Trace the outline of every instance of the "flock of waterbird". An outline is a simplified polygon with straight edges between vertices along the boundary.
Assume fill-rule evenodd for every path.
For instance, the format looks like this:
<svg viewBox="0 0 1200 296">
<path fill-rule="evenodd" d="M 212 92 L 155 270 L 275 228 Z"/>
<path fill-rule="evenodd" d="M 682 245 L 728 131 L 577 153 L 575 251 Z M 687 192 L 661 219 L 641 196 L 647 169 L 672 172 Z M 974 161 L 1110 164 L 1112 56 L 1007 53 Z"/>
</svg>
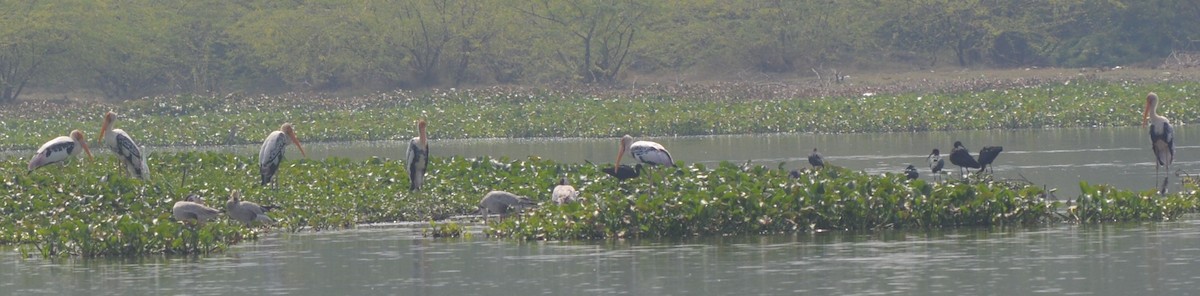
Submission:
<svg viewBox="0 0 1200 296">
<path fill-rule="evenodd" d="M 667 149 L 658 143 L 650 141 L 636 141 L 628 134 L 619 139 L 619 149 L 614 166 L 602 168 L 602 171 L 620 180 L 639 177 L 644 165 L 676 166 Z M 105 113 L 100 134 L 103 142 L 117 157 L 129 177 L 145 180 L 149 179 L 149 171 L 142 150 L 127 132 L 113 128 L 118 115 L 112 111 Z M 1168 119 L 1157 114 L 1158 95 L 1151 93 L 1147 96 L 1143 116 L 1143 128 L 1149 124 L 1149 132 L 1156 163 L 1156 183 L 1162 166 L 1168 171 L 1174 158 L 1173 131 Z M 288 144 L 294 144 L 303 156 L 307 157 L 291 123 L 284 123 L 279 130 L 271 132 L 263 142 L 259 153 L 261 185 L 277 185 L 276 175 Z M 92 155 L 82 131 L 73 129 L 69 135 L 55 138 L 42 145 L 28 164 L 28 174 L 41 167 L 56 163 L 64 164 L 82 151 L 91 159 Z M 410 140 L 405 158 L 411 192 L 422 188 L 429 163 L 429 150 L 425 119 L 417 120 L 418 136 Z M 272 219 L 265 213 L 273 208 L 241 200 L 241 192 L 235 189 L 231 192 L 224 211 L 230 218 L 248 225 L 273 223 Z M 960 174 L 966 176 L 965 169 L 978 169 L 977 173 L 985 172 L 1004 148 L 1000 146 L 988 146 L 981 149 L 977 157 L 972 157 L 961 141 L 956 141 L 949 156 L 950 162 L 960 168 Z M 478 207 L 485 220 L 488 214 L 498 213 L 501 217 L 516 210 L 537 206 L 530 198 L 503 191 L 491 191 L 482 198 Z M 216 218 L 222 211 L 205 205 L 195 194 L 175 203 L 172 212 L 176 220 L 185 223 L 201 223 Z M 552 200 L 556 205 L 580 200 L 580 193 L 563 178 L 552 191 Z M 926 159 L 935 178 L 941 178 L 945 164 L 939 149 L 934 149 Z M 807 159 L 814 169 L 822 168 L 826 165 L 823 157 L 815 147 Z M 908 165 L 903 172 L 911 180 L 920 176 L 914 165 Z M 626 150 L 637 161 L 633 167 L 621 163 Z M 1164 178 L 1158 192 L 1165 195 L 1169 176 Z M 791 176 L 799 176 L 799 171 L 792 171 Z"/>
</svg>

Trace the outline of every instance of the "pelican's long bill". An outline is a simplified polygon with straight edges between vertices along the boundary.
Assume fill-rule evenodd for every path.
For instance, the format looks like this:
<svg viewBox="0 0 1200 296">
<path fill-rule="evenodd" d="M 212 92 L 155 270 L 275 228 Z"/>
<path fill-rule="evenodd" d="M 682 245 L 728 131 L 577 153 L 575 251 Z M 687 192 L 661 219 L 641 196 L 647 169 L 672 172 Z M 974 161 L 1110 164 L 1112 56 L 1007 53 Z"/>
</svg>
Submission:
<svg viewBox="0 0 1200 296">
<path fill-rule="evenodd" d="M 295 144 L 302 154 L 302 156 L 307 157 L 306 153 L 297 137 L 295 132 L 291 124 L 285 124 L 283 127 L 283 132 L 288 136 L 291 141 Z"/>
</svg>

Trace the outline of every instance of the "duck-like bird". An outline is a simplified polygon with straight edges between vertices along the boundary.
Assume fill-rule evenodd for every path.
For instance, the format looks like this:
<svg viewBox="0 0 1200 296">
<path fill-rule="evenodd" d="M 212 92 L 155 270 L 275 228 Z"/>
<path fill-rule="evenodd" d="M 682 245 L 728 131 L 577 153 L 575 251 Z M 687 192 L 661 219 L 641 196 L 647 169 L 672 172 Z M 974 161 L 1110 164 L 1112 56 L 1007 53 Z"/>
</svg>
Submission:
<svg viewBox="0 0 1200 296">
<path fill-rule="evenodd" d="M 627 149 L 631 155 L 641 163 L 653 165 L 664 165 L 675 166 L 673 159 L 670 154 L 661 144 L 650 141 L 636 141 L 635 143 L 630 135 L 624 135 L 620 141 L 620 146 L 617 161 L 618 167 L 621 163 L 621 158 Z"/>
<path fill-rule="evenodd" d="M 977 161 L 981 166 L 978 172 L 981 173 L 987 168 L 992 167 L 991 165 L 998 156 L 1003 150 L 1003 147 L 999 146 L 987 146 L 981 149 L 977 157 Z"/>
<path fill-rule="evenodd" d="M 960 175 L 965 175 L 964 168 L 981 168 L 981 166 L 976 159 L 969 154 L 969 152 L 961 142 L 962 141 L 956 141 L 950 157 L 951 163 L 960 167 Z"/>
<path fill-rule="evenodd" d="M 130 175 L 138 179 L 147 180 L 149 176 L 148 166 L 143 156 L 141 149 L 127 133 L 121 129 L 114 129 L 115 121 L 119 115 L 109 110 L 105 115 L 100 136 L 105 145 L 117 155 L 122 165 Z"/>
<path fill-rule="evenodd" d="M 199 196 L 195 194 L 190 194 L 182 201 L 177 201 L 172 208 L 172 214 L 175 220 L 185 223 L 203 223 L 216 217 L 221 211 L 207 206 L 203 204 Z"/>
<path fill-rule="evenodd" d="M 283 123 L 279 130 L 271 132 L 264 141 L 260 149 L 260 168 L 261 184 L 266 185 L 274 181 L 280 164 L 284 160 L 285 149 L 289 142 L 295 144 L 305 158 L 306 153 L 297 137 L 292 124 L 288 123 Z"/>
<path fill-rule="evenodd" d="M 1169 168 L 1173 161 L 1175 152 L 1174 145 L 1173 130 L 1167 118 L 1157 114 L 1158 96 L 1154 93 L 1149 93 L 1146 99 L 1145 108 L 1143 114 L 1143 128 L 1149 123 L 1149 133 L 1156 162 L 1156 182 L 1160 172 L 1159 168 L 1164 166 L 1169 173 Z M 1167 191 L 1168 176 L 1163 178 L 1163 182 L 1160 190 L 1160 194 L 1165 195 Z"/>
<path fill-rule="evenodd" d="M 935 148 L 927 158 L 928 163 L 931 170 L 935 177 L 940 178 L 942 172 L 944 168 L 945 163 L 943 158 L 941 157 L 939 149 Z"/>
<path fill-rule="evenodd" d="M 818 152 L 817 148 L 813 148 L 812 152 L 808 157 L 808 161 L 813 168 L 815 169 L 819 167 L 823 169 L 825 165 L 823 160 L 823 156 Z"/>
<path fill-rule="evenodd" d="M 429 162 L 429 150 L 426 130 L 427 122 L 423 119 L 417 120 L 418 136 L 410 140 L 406 154 L 406 159 L 407 163 L 406 168 L 410 181 L 410 191 L 416 191 L 420 189 L 424 182 L 427 169 Z"/>
<path fill-rule="evenodd" d="M 78 130 L 74 130 L 70 132 L 70 136 L 59 136 L 45 143 L 37 150 L 37 154 L 29 161 L 27 173 L 30 173 L 36 169 L 54 163 L 59 163 L 66 165 L 67 161 L 78 155 L 81 150 L 87 153 L 89 159 L 93 158 L 86 142 L 86 137 L 82 131 Z"/>
<path fill-rule="evenodd" d="M 526 196 L 520 196 L 504 191 L 491 191 L 483 197 L 478 207 L 483 216 L 486 223 L 489 213 L 499 214 L 502 219 L 512 212 L 519 211 L 526 208 L 536 207 L 538 205 Z"/>
<path fill-rule="evenodd" d="M 566 177 L 561 177 L 559 183 L 552 191 L 552 201 L 556 204 L 560 205 L 573 202 L 578 200 L 579 192 L 573 186 L 569 185 L 568 181 Z"/>
<path fill-rule="evenodd" d="M 232 218 L 249 226 L 256 222 L 267 224 L 273 223 L 275 221 L 264 213 L 275 207 L 267 207 L 261 206 L 255 203 L 241 200 L 241 194 L 239 190 L 232 190 L 226 204 L 227 215 Z"/>
</svg>

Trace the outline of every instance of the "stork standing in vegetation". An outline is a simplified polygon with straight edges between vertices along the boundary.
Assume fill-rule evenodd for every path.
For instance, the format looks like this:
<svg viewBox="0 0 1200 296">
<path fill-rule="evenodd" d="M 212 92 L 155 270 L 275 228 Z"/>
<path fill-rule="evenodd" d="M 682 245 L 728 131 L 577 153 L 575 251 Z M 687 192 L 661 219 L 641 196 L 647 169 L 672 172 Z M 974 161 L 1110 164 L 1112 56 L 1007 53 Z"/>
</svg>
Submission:
<svg viewBox="0 0 1200 296">
<path fill-rule="evenodd" d="M 267 224 L 273 223 L 275 221 L 264 213 L 271 210 L 274 206 L 261 206 L 255 203 L 241 200 L 241 194 L 239 190 L 233 190 L 226 204 L 226 209 L 229 216 L 230 217 L 249 226 L 256 222 Z"/>
<path fill-rule="evenodd" d="M 935 178 L 940 178 L 945 164 L 944 160 L 940 154 L 940 150 L 935 148 L 927 158 L 927 161 L 931 170 L 932 174 L 934 174 Z"/>
<path fill-rule="evenodd" d="M 641 163 L 653 165 L 664 165 L 675 166 L 673 159 L 668 151 L 661 144 L 650 141 L 636 141 L 635 143 L 630 135 L 624 135 L 620 140 L 620 144 L 617 161 L 617 166 L 621 165 L 621 161 L 623 154 L 627 149 L 631 155 Z"/>
<path fill-rule="evenodd" d="M 292 124 L 288 123 L 283 123 L 279 130 L 271 132 L 264 141 L 260 149 L 260 167 L 261 184 L 266 185 L 274 181 L 280 164 L 284 160 L 285 149 L 289 142 L 295 144 L 305 158 L 306 153 L 297 137 Z M 279 185 L 276 181 L 275 186 Z"/>
<path fill-rule="evenodd" d="M 1003 147 L 999 146 L 987 146 L 981 149 L 977 157 L 977 161 L 981 167 L 978 172 L 981 173 L 986 169 L 993 166 L 993 169 L 988 171 L 990 172 L 994 170 L 994 166 L 991 165 L 998 156 L 1003 150 Z"/>
<path fill-rule="evenodd" d="M 491 191 L 483 197 L 478 207 L 486 222 L 490 213 L 499 214 L 502 219 L 512 212 L 519 211 L 526 208 L 536 207 L 538 205 L 527 197 L 515 195 L 515 194 L 503 191 Z"/>
<path fill-rule="evenodd" d="M 814 170 L 819 167 L 824 169 L 825 164 L 822 155 L 818 152 L 817 148 L 813 148 L 812 152 L 808 157 L 808 161 Z"/>
<path fill-rule="evenodd" d="M 956 141 L 950 157 L 951 163 L 960 167 L 960 175 L 965 176 L 964 168 L 981 168 L 981 166 L 975 158 L 971 156 L 961 141 Z"/>
<path fill-rule="evenodd" d="M 115 112 L 110 111 L 105 114 L 100 136 L 105 145 L 109 148 L 118 156 L 122 166 L 132 177 L 145 180 L 149 177 L 148 167 L 141 149 L 127 133 L 121 129 L 114 129 L 115 121 L 118 116 Z"/>
<path fill-rule="evenodd" d="M 426 130 L 427 122 L 423 119 L 417 120 L 418 136 L 410 140 L 406 154 L 407 165 L 405 167 L 408 173 L 410 184 L 410 191 L 416 191 L 420 189 L 424 182 L 429 162 L 429 150 Z"/>
<path fill-rule="evenodd" d="M 221 211 L 207 206 L 203 204 L 199 196 L 195 194 L 190 194 L 182 201 L 177 201 L 172 208 L 172 214 L 175 220 L 185 224 L 192 223 L 197 223 L 201 224 L 216 217 Z"/>
<path fill-rule="evenodd" d="M 1147 97 L 1143 114 L 1143 128 L 1149 123 L 1149 132 L 1156 163 L 1156 183 L 1160 172 L 1160 167 L 1165 167 L 1168 172 L 1173 161 L 1175 152 L 1174 145 L 1173 130 L 1167 118 L 1157 114 L 1158 96 L 1154 93 L 1149 93 Z M 1167 194 L 1167 186 L 1169 177 L 1169 173 L 1168 176 L 1164 177 L 1159 191 L 1161 195 Z"/>
<path fill-rule="evenodd" d="M 569 185 L 567 178 L 565 177 L 560 178 L 559 184 L 552 189 L 552 201 L 556 204 L 560 205 L 568 203 L 574 202 L 578 199 L 579 193 L 573 186 Z"/>
<path fill-rule="evenodd" d="M 92 155 L 86 143 L 86 137 L 82 131 L 78 130 L 72 130 L 68 136 L 59 136 L 45 143 L 38 149 L 36 155 L 29 161 L 27 173 L 31 173 L 35 169 L 54 163 L 61 163 L 65 166 L 67 161 L 78 155 L 80 151 L 85 151 L 89 158 L 92 159 Z"/>
</svg>

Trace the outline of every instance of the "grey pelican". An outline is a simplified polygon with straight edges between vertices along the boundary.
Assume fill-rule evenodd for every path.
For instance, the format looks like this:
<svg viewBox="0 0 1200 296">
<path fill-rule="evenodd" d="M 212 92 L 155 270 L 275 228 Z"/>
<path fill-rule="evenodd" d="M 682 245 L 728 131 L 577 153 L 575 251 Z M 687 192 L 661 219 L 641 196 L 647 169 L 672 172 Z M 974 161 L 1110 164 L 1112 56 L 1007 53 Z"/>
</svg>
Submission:
<svg viewBox="0 0 1200 296">
<path fill-rule="evenodd" d="M 294 143 L 304 157 L 306 157 L 306 153 L 297 137 L 292 124 L 288 123 L 283 123 L 279 130 L 271 132 L 264 141 L 260 149 L 260 167 L 261 184 L 266 185 L 274 181 L 280 164 L 283 161 L 286 147 L 289 143 Z"/>
<path fill-rule="evenodd" d="M 559 205 L 576 201 L 578 199 L 579 193 L 574 187 L 568 184 L 568 179 L 564 177 L 560 179 L 559 184 L 553 188 L 552 193 L 552 200 L 554 203 Z"/>
<path fill-rule="evenodd" d="M 86 141 L 86 137 L 82 131 L 78 130 L 74 130 L 70 132 L 70 136 L 59 136 L 43 144 L 37 151 L 36 155 L 29 161 L 27 174 L 36 169 L 54 163 L 61 163 L 65 165 L 67 161 L 78 155 L 80 151 L 84 151 L 91 160 L 92 155 Z"/>
<path fill-rule="evenodd" d="M 185 223 L 203 223 L 216 217 L 220 211 L 216 209 L 207 206 L 203 204 L 198 195 L 191 194 L 182 201 L 177 201 L 172 208 L 172 214 L 175 220 Z"/>
<path fill-rule="evenodd" d="M 950 157 L 951 163 L 960 167 L 960 175 L 966 175 L 963 171 L 964 168 L 981 168 L 981 166 L 974 157 L 969 154 L 969 152 L 961 142 L 962 141 L 956 141 Z"/>
<path fill-rule="evenodd" d="M 135 178 L 146 180 L 149 176 L 148 166 L 141 149 L 127 133 L 121 129 L 114 129 L 115 121 L 118 116 L 115 112 L 109 111 L 105 115 L 100 136 L 105 145 L 113 151 L 118 157 L 122 165 L 129 174 Z"/>
<path fill-rule="evenodd" d="M 1160 172 L 1160 167 L 1165 167 L 1168 172 L 1173 161 L 1175 152 L 1173 140 L 1173 130 L 1167 118 L 1157 114 L 1158 96 L 1154 93 L 1149 93 L 1146 99 L 1145 108 L 1143 114 L 1143 128 L 1149 123 L 1149 133 L 1156 162 L 1156 183 Z M 1166 195 L 1169 175 L 1163 178 L 1163 182 L 1160 191 L 1160 195 Z"/>
<path fill-rule="evenodd" d="M 274 208 L 261 206 L 255 203 L 241 200 L 241 194 L 239 190 L 233 190 L 226 204 L 227 215 L 232 218 L 249 226 L 256 222 L 267 224 L 273 223 L 275 221 L 264 213 Z"/>
<path fill-rule="evenodd" d="M 527 197 L 517 195 L 503 191 L 491 191 L 483 197 L 478 207 L 483 215 L 486 223 L 489 213 L 499 214 L 502 219 L 512 212 L 519 211 L 526 208 L 536 207 L 538 205 Z"/>
<path fill-rule="evenodd" d="M 417 120 L 418 136 L 410 140 L 406 154 L 407 165 L 405 166 L 410 180 L 410 191 L 418 191 L 424 183 L 426 171 L 429 163 L 429 150 L 426 130 L 427 122 L 423 119 Z"/>
<path fill-rule="evenodd" d="M 620 144 L 617 161 L 619 167 L 623 154 L 627 149 L 631 155 L 641 163 L 653 165 L 664 165 L 675 166 L 673 159 L 670 154 L 661 144 L 650 141 L 636 141 L 635 143 L 630 135 L 624 135 L 620 140 Z"/>
</svg>

